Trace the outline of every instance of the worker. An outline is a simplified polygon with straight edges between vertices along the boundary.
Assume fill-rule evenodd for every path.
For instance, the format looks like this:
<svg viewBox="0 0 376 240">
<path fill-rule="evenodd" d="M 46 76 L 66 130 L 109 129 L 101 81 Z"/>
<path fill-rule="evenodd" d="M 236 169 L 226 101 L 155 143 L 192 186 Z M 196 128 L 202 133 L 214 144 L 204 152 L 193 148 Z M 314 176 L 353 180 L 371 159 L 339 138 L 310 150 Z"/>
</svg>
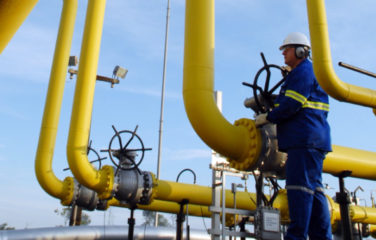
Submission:
<svg viewBox="0 0 376 240">
<path fill-rule="evenodd" d="M 286 184 L 290 222 L 285 239 L 307 239 L 307 235 L 312 239 L 332 239 L 329 210 L 327 200 L 324 194 L 322 182 L 322 167 L 325 156 L 331 149 L 330 129 L 327 119 L 329 109 L 328 96 L 320 86 L 315 78 L 311 61 L 309 60 L 310 50 L 310 44 L 307 37 L 301 33 L 296 32 L 288 34 L 280 48 L 284 57 L 284 61 L 291 69 L 290 73 L 285 77 L 285 81 L 281 87 L 280 92 L 275 101 L 275 107 L 268 113 L 259 114 L 255 120 L 257 128 L 270 122 L 277 125 L 277 135 L 279 151 L 286 152 L 288 156 L 286 164 Z"/>
</svg>

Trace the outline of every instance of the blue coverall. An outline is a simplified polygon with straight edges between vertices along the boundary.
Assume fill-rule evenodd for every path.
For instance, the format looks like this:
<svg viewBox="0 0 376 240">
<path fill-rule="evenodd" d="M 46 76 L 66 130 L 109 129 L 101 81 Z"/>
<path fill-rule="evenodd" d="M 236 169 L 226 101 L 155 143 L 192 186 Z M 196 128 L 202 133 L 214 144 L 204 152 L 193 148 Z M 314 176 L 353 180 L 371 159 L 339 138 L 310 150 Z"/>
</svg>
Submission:
<svg viewBox="0 0 376 240">
<path fill-rule="evenodd" d="M 306 58 L 286 76 L 286 80 L 282 86 L 279 94 L 275 101 L 275 107 L 267 116 L 267 120 L 273 123 L 277 124 L 277 134 L 279 149 L 281 151 L 287 152 L 288 158 L 286 165 L 286 185 L 290 218 L 291 220 L 285 239 L 307 239 L 308 234 L 311 240 L 322 239 L 332 239 L 329 210 L 327 200 L 323 192 L 322 177 L 322 171 L 323 161 L 327 152 L 331 151 L 330 129 L 327 119 L 329 109 L 328 96 L 319 85 L 313 73 L 312 63 Z"/>
</svg>

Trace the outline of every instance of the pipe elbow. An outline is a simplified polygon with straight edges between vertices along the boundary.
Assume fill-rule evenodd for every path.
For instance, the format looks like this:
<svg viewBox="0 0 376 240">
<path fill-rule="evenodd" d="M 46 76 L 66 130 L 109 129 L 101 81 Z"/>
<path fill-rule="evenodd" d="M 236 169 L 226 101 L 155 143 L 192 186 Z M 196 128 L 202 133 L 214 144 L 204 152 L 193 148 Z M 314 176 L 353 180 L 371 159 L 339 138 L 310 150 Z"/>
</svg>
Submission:
<svg viewBox="0 0 376 240">
<path fill-rule="evenodd" d="M 325 92 L 329 94 L 332 97 L 340 101 L 347 101 L 349 98 L 350 90 L 349 85 L 340 80 L 336 74 L 330 61 L 326 61 L 321 59 L 316 60 L 315 58 L 313 62 L 314 72 L 318 82 Z"/>
<path fill-rule="evenodd" d="M 103 166 L 100 170 L 96 170 L 93 166 L 89 161 L 87 155 L 87 146 L 76 146 L 69 144 L 67 146 L 67 153 L 69 165 L 74 176 L 78 182 L 88 188 L 92 189 L 98 193 L 99 198 L 104 199 L 110 197 L 112 194 L 112 190 L 114 183 L 114 169 L 110 166 Z"/>
</svg>

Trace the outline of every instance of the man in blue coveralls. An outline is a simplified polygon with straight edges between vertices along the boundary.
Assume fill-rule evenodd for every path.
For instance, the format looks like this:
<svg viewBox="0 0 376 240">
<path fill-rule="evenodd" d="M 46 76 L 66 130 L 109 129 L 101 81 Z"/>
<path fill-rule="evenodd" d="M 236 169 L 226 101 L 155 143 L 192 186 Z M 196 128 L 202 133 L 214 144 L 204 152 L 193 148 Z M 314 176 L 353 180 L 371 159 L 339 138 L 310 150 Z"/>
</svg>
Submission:
<svg viewBox="0 0 376 240">
<path fill-rule="evenodd" d="M 321 239 L 325 240 L 332 239 L 329 210 L 327 200 L 323 192 L 322 177 L 322 166 L 326 154 L 331 151 L 330 129 L 327 119 L 329 109 L 328 96 L 319 85 L 314 75 L 312 64 L 308 59 L 310 52 L 310 44 L 306 36 L 301 33 L 294 32 L 288 35 L 280 48 L 283 52 L 285 62 L 292 70 L 287 76 L 278 96 L 275 101 L 275 107 L 271 112 L 258 115 L 255 121 L 256 126 L 261 126 L 270 122 L 277 124 L 277 134 L 279 150 L 288 153 L 288 158 L 286 165 L 286 186 L 288 199 L 289 213 L 291 221 L 284 239 L 307 239 L 307 234 L 311 240 Z"/>
</svg>

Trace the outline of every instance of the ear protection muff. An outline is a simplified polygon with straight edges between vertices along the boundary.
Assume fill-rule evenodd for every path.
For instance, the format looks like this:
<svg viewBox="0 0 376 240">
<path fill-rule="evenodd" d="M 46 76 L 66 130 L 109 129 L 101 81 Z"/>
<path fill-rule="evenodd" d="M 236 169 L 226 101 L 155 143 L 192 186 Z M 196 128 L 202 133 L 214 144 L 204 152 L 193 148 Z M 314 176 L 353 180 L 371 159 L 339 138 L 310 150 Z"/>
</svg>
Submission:
<svg viewBox="0 0 376 240">
<path fill-rule="evenodd" d="M 295 56 L 299 59 L 303 58 L 308 56 L 308 52 L 304 46 L 297 46 L 295 49 Z"/>
</svg>

